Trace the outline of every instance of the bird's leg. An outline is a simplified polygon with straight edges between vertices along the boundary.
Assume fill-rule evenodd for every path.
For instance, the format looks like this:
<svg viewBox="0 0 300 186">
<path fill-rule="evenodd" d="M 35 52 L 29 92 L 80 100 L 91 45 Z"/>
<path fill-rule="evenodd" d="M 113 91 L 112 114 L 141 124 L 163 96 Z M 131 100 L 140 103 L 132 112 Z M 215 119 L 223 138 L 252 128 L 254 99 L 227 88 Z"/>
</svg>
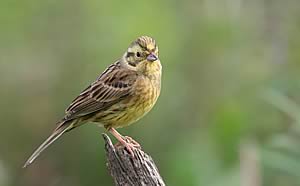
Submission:
<svg viewBox="0 0 300 186">
<path fill-rule="evenodd" d="M 116 137 L 116 138 L 119 142 L 120 143 L 126 147 L 126 148 L 132 156 L 133 158 L 134 156 L 133 149 L 134 149 L 136 144 L 132 144 L 131 142 L 133 141 L 138 144 L 138 143 L 133 140 L 132 138 L 128 137 L 123 137 L 118 131 L 113 128 L 109 128 L 108 130 L 112 135 Z"/>
</svg>

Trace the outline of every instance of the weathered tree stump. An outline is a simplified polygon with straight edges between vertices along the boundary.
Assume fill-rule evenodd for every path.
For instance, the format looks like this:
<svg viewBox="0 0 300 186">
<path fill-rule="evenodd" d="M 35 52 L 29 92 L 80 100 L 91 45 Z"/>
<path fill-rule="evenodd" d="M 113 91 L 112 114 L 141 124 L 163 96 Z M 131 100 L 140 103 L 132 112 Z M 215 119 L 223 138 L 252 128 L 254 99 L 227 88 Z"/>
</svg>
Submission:
<svg viewBox="0 0 300 186">
<path fill-rule="evenodd" d="M 112 143 L 109 137 L 105 133 L 103 135 L 105 142 L 105 147 L 107 159 L 107 166 L 110 173 L 114 180 L 116 186 L 165 186 L 165 184 L 161 177 L 157 168 L 152 158 L 140 149 L 134 149 L 134 156 L 133 158 L 123 146 L 119 146 L 115 147 Z"/>
</svg>

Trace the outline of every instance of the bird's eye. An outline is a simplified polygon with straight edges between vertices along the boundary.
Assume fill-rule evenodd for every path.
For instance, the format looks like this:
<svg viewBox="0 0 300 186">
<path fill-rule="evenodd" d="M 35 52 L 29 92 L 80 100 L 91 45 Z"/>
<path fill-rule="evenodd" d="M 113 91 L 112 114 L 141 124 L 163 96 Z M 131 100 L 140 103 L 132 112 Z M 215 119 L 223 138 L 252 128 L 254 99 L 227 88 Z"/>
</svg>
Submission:
<svg viewBox="0 0 300 186">
<path fill-rule="evenodd" d="M 141 53 L 139 52 L 137 52 L 136 55 L 137 57 L 141 57 Z"/>
</svg>

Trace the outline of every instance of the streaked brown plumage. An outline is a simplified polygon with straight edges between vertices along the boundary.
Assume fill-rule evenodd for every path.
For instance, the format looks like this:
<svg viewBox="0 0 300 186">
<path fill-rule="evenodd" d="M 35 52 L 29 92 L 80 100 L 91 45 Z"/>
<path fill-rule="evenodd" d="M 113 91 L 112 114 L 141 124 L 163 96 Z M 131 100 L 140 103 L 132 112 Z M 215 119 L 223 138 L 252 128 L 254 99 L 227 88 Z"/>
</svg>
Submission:
<svg viewBox="0 0 300 186">
<path fill-rule="evenodd" d="M 158 56 L 158 48 L 153 38 L 145 36 L 141 36 L 131 44 L 123 56 L 118 61 L 111 65 L 89 86 L 77 96 L 66 110 L 65 116 L 58 124 L 56 128 L 50 136 L 46 140 L 31 156 L 27 161 L 24 166 L 25 167 L 32 163 L 39 155 L 45 149 L 63 134 L 89 121 L 98 123 L 112 133 L 118 140 L 122 144 L 124 144 L 131 154 L 133 146 L 125 141 L 124 137 L 119 134 L 115 129 L 129 125 L 138 120 L 151 110 L 155 103 L 160 93 L 161 79 L 161 65 Z"/>
</svg>

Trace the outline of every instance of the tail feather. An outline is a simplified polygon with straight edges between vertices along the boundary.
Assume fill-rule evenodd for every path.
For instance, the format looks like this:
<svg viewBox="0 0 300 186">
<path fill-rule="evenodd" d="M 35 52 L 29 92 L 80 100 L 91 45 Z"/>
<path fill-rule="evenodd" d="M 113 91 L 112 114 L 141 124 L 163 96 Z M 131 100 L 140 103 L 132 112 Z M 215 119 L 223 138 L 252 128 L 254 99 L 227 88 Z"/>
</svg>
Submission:
<svg viewBox="0 0 300 186">
<path fill-rule="evenodd" d="M 73 127 L 72 123 L 69 124 L 65 123 L 60 123 L 59 125 L 49 137 L 39 146 L 29 158 L 24 165 L 23 168 L 25 168 L 33 162 L 40 154 L 43 151 L 48 147 L 62 135 L 66 132 Z"/>
</svg>

